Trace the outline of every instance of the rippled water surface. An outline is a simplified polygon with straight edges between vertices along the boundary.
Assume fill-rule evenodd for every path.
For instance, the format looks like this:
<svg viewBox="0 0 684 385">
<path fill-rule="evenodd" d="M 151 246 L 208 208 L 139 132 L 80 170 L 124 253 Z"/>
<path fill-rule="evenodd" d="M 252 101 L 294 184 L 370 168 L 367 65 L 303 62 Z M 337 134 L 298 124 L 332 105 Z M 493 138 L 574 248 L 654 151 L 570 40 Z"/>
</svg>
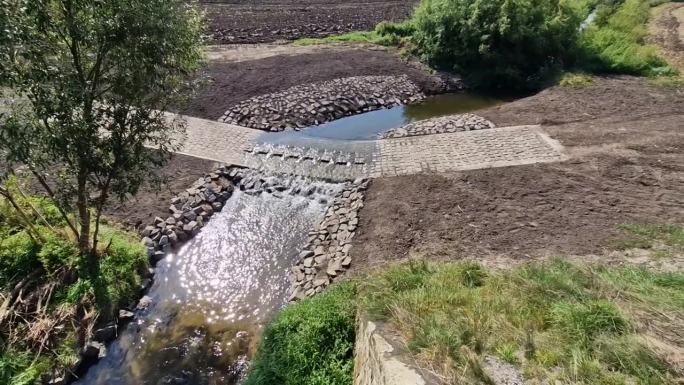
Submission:
<svg viewBox="0 0 684 385">
<path fill-rule="evenodd" d="M 320 138 L 354 140 L 375 139 L 378 135 L 391 129 L 400 127 L 412 122 L 445 115 L 470 112 L 504 103 L 507 98 L 498 98 L 466 93 L 456 93 L 431 96 L 422 103 L 377 110 L 357 115 L 354 115 L 316 126 L 306 128 L 300 131 L 290 131 L 268 134 L 269 141 L 277 142 L 309 137 Z"/>
<path fill-rule="evenodd" d="M 117 385 L 162 384 L 214 385 L 235 383 L 239 377 L 261 327 L 273 313 L 285 304 L 288 288 L 287 273 L 305 242 L 309 229 L 322 218 L 325 207 L 323 201 L 333 195 L 340 186 L 315 182 L 316 192 L 308 197 L 291 195 L 286 191 L 281 199 L 268 194 L 253 196 L 237 191 L 228 201 L 222 212 L 216 214 L 195 238 L 157 265 L 155 282 L 149 294 L 153 301 L 151 306 L 135 320 L 108 349 L 108 355 L 89 371 L 79 384 Z"/>
</svg>

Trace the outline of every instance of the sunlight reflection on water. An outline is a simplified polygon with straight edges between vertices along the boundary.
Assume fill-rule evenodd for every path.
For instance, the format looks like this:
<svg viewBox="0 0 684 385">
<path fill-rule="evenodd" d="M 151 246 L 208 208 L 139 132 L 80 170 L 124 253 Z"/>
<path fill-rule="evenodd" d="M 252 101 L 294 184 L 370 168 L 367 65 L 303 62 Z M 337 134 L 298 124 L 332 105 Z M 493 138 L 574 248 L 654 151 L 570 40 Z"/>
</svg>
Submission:
<svg viewBox="0 0 684 385">
<path fill-rule="evenodd" d="M 266 194 L 252 196 L 236 191 L 221 212 L 215 215 L 195 238 L 158 264 L 155 283 L 148 294 L 153 300 L 151 307 L 136 319 L 108 349 L 108 355 L 89 371 L 79 384 L 115 385 L 162 384 L 232 384 L 237 380 L 230 369 L 235 361 L 252 353 L 253 339 L 270 316 L 285 304 L 288 288 L 287 271 L 295 263 L 299 251 L 305 244 L 308 231 L 321 219 L 325 209 L 319 198 L 333 196 L 341 186 L 319 182 L 298 182 L 317 185 L 318 192 L 308 197 L 284 193 L 282 199 Z"/>
</svg>

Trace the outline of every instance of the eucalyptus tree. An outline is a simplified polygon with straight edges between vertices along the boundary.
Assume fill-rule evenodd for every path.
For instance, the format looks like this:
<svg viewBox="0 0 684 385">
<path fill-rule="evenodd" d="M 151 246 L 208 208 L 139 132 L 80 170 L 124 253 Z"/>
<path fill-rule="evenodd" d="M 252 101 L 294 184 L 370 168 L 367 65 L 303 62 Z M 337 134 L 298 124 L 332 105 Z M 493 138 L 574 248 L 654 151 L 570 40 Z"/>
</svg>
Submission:
<svg viewBox="0 0 684 385">
<path fill-rule="evenodd" d="M 189 75 L 199 67 L 201 59 L 201 14 L 193 3 L 185 0 L 0 0 L 0 85 L 12 91 L 27 107 L 20 112 L 12 111 L 0 127 L 0 145 L 8 155 L 8 161 L 19 162 L 27 167 L 58 206 L 83 255 L 97 255 L 99 224 L 104 205 L 111 198 L 123 199 L 139 189 L 150 169 L 163 163 L 178 144 L 174 140 L 183 134 L 185 127 L 183 120 L 169 118 L 163 111 L 186 94 L 191 84 Z"/>
</svg>

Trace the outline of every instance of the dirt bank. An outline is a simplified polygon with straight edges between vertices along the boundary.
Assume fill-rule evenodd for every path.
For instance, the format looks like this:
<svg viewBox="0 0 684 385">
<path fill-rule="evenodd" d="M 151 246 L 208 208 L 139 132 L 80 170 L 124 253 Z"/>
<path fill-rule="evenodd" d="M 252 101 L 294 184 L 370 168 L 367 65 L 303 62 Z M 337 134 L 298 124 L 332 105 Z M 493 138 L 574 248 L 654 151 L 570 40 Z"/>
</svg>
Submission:
<svg viewBox="0 0 684 385">
<path fill-rule="evenodd" d="M 161 184 L 158 188 L 151 185 L 146 185 L 134 196 L 122 204 L 112 200 L 110 205 L 105 212 L 106 217 L 133 229 L 151 224 L 156 216 L 167 218 L 169 214 L 169 208 L 172 197 L 190 187 L 199 178 L 216 168 L 218 164 L 214 162 L 182 155 L 174 155 L 168 164 L 161 169 L 153 172 L 161 177 Z"/>
<path fill-rule="evenodd" d="M 652 10 L 651 19 L 648 30 L 649 35 L 647 40 L 651 43 L 659 46 L 661 53 L 666 57 L 668 61 L 680 71 L 684 71 L 684 4 L 680 3 L 667 3 L 656 7 Z"/>
<path fill-rule="evenodd" d="M 618 77 L 597 79 L 592 85 L 581 88 L 553 87 L 531 97 L 483 111 L 482 115 L 500 125 L 534 123 L 541 123 L 546 131 L 565 146 L 572 159 L 562 163 L 380 179 L 373 181 L 361 214 L 360 232 L 354 240 L 352 255 L 357 271 L 414 255 L 436 258 L 472 257 L 503 254 L 521 258 L 550 255 L 599 253 L 615 247 L 622 233 L 616 227 L 625 223 L 684 223 L 684 97 L 680 91 L 653 87 L 645 79 Z"/>
<path fill-rule="evenodd" d="M 256 43 L 295 39 L 303 37 L 319 37 L 359 30 L 371 30 L 380 22 L 385 20 L 398 21 L 408 17 L 417 1 L 411 0 L 328 1 L 324 0 L 286 0 L 282 1 L 260 0 L 234 0 L 230 1 L 201 1 L 209 22 L 210 33 L 218 43 Z"/>
<path fill-rule="evenodd" d="M 373 75 L 400 75 L 405 74 L 426 93 L 434 93 L 440 85 L 432 76 L 416 66 L 405 61 L 391 51 L 364 49 L 349 49 L 336 51 L 315 53 L 293 56 L 274 56 L 257 60 L 234 62 L 218 61 L 210 62 L 203 75 L 207 81 L 183 112 L 191 116 L 215 120 L 219 118 L 231 107 L 239 102 L 252 97 L 281 91 L 293 86 L 347 77 Z"/>
</svg>

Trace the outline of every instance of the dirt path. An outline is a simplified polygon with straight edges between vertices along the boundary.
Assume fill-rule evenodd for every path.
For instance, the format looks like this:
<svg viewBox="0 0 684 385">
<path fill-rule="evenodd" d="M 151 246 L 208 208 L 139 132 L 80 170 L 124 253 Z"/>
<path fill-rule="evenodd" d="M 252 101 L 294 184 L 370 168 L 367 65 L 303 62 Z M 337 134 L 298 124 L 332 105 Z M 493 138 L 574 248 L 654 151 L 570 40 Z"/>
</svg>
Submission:
<svg viewBox="0 0 684 385">
<path fill-rule="evenodd" d="M 616 247 L 622 235 L 617 226 L 628 223 L 684 223 L 684 95 L 676 90 L 653 87 L 645 78 L 618 77 L 597 79 L 591 86 L 579 88 L 554 87 L 538 94 L 506 105 L 482 111 L 482 115 L 498 124 L 543 123 L 543 129 L 565 146 L 573 158 L 561 163 L 380 179 L 373 181 L 361 216 L 360 232 L 354 240 L 352 251 L 356 272 L 415 255 L 441 259 L 506 255 L 517 259 L 541 256 L 601 254 Z"/>
<path fill-rule="evenodd" d="M 374 51 L 387 51 L 388 49 L 380 46 L 339 43 L 333 44 L 308 45 L 304 46 L 285 43 L 280 44 L 240 44 L 218 45 L 210 45 L 205 48 L 205 53 L 209 62 L 226 63 L 236 63 L 264 59 L 276 56 L 295 56 L 309 54 L 324 54 L 339 53 L 352 50 L 361 49 L 366 49 Z"/>
<path fill-rule="evenodd" d="M 649 34 L 649 41 L 659 46 L 663 54 L 673 66 L 677 67 L 680 72 L 684 72 L 684 3 L 667 3 L 653 9 L 651 19 L 648 30 Z"/>
</svg>

